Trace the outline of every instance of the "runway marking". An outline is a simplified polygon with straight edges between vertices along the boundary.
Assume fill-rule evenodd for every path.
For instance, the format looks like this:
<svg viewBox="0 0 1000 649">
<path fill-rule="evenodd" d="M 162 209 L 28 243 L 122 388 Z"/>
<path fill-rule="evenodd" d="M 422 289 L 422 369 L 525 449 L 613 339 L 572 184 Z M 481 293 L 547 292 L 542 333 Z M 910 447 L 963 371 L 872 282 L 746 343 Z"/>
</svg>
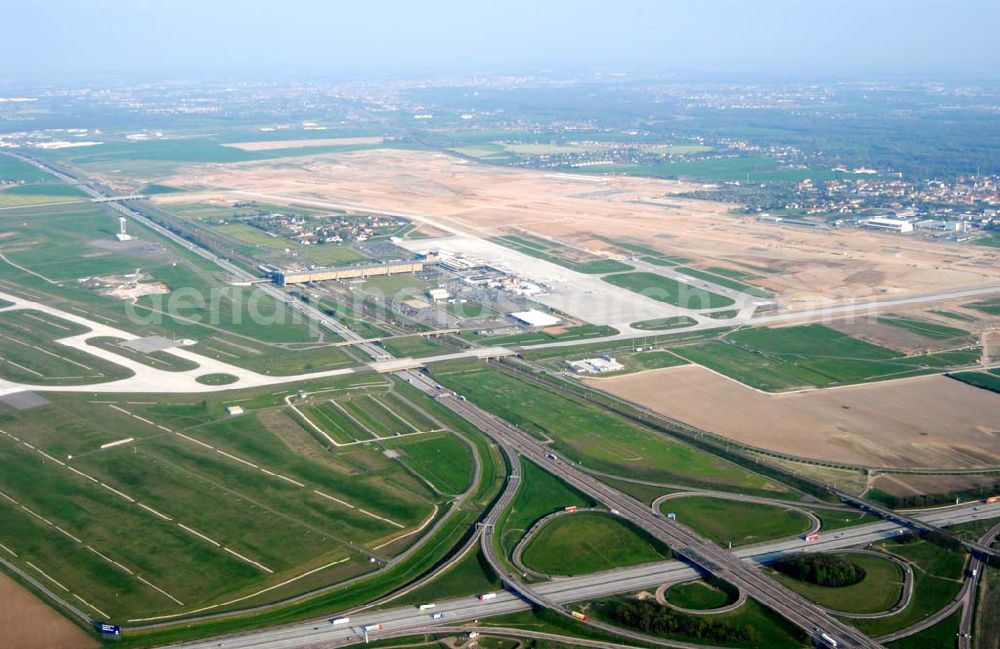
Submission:
<svg viewBox="0 0 1000 649">
<path fill-rule="evenodd" d="M 135 499 L 112 487 L 105 483 L 101 482 L 99 484 L 106 489 L 112 492 L 130 502 L 136 502 Z"/>
<path fill-rule="evenodd" d="M 0 492 L 0 497 L 2 497 L 10 502 L 15 505 L 19 505 L 19 502 L 14 499 L 5 493 L 1 491 Z"/>
<path fill-rule="evenodd" d="M 1 543 L 0 544 L 0 549 L 2 549 L 9 553 L 14 557 L 18 557 L 18 554 L 14 551 L 5 545 Z"/>
<path fill-rule="evenodd" d="M 221 547 L 221 544 L 213 539 L 185 525 L 181 523 L 178 523 L 178 526 L 192 534 L 193 534 L 209 542 L 217 547 Z"/>
<path fill-rule="evenodd" d="M 140 507 L 148 511 L 154 515 L 166 521 L 172 521 L 173 519 L 150 507 L 140 502 L 135 503 Z"/>
<path fill-rule="evenodd" d="M 37 571 L 47 579 L 65 591 L 69 593 L 69 589 L 61 583 L 53 578 L 30 561 L 26 561 L 26 564 L 32 568 Z"/>
<path fill-rule="evenodd" d="M 134 576 L 135 573 L 133 571 L 122 564 L 114 560 L 98 551 L 90 545 L 87 545 L 86 548 L 90 551 L 103 559 L 108 562 L 116 566 L 128 574 Z"/>
<path fill-rule="evenodd" d="M 257 469 L 259 468 L 259 466 L 248 461 L 235 456 L 228 453 L 219 449 L 215 449 L 217 453 L 251 467 Z"/>
<path fill-rule="evenodd" d="M 346 562 L 350 558 L 344 558 L 329 563 L 296 576 L 288 579 L 279 583 L 229 601 L 211 605 L 183 613 L 145 618 L 130 619 L 129 622 L 142 622 L 160 620 L 172 618 L 184 615 L 191 615 L 221 607 L 227 606 L 241 602 L 267 592 L 284 586 L 336 565 Z"/>
<path fill-rule="evenodd" d="M 183 602 L 182 602 L 164 590 L 158 587 L 147 580 L 141 576 L 137 576 L 138 579 L 150 587 L 159 592 L 173 601 L 179 605 L 183 606 Z"/>
<path fill-rule="evenodd" d="M 273 570 L 256 561 L 249 558 L 235 551 L 228 547 L 223 547 L 223 550 L 250 564 L 255 566 L 264 571 L 270 574 L 273 574 Z"/>
<path fill-rule="evenodd" d="M 100 615 L 105 618 L 109 618 L 110 616 L 78 595 L 74 593 L 73 596 L 75 598 L 91 609 L 96 612 Z"/>
<path fill-rule="evenodd" d="M 187 440 L 209 449 L 214 450 L 216 449 L 214 447 L 201 441 L 191 437 L 177 431 L 175 434 Z"/>
</svg>

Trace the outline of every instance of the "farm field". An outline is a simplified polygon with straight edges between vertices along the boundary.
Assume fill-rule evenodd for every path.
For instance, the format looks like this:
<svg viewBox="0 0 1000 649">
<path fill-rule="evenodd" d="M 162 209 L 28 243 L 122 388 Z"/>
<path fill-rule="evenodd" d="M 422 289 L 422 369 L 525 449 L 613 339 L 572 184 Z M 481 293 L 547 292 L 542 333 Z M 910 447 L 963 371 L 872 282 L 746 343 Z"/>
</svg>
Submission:
<svg viewBox="0 0 1000 649">
<path fill-rule="evenodd" d="M 799 535 L 810 529 L 810 521 L 801 514 L 781 507 L 701 496 L 685 496 L 665 500 L 661 506 L 662 513 L 675 513 L 679 522 L 689 527 L 723 547 L 747 545 Z"/>
<path fill-rule="evenodd" d="M 639 293 L 656 300 L 691 309 L 704 309 L 724 307 L 734 304 L 734 300 L 657 274 L 645 272 L 628 273 L 608 275 L 602 279 L 612 284 Z"/>
<path fill-rule="evenodd" d="M 668 559 L 671 551 L 650 537 L 613 515 L 595 512 L 578 512 L 557 517 L 545 523 L 525 547 L 522 558 L 526 566 L 543 574 L 566 576 L 586 574 L 615 568 Z"/>
<path fill-rule="evenodd" d="M 865 577 L 859 582 L 850 586 L 834 587 L 826 587 L 802 581 L 772 570 L 771 576 L 812 601 L 834 610 L 851 613 L 875 613 L 889 610 L 899 601 L 902 593 L 903 571 L 898 565 L 884 558 L 863 553 L 849 553 L 843 555 L 865 571 Z"/>
<path fill-rule="evenodd" d="M 771 392 L 778 392 L 798 387 L 812 386 L 820 387 L 908 377 L 934 372 L 952 366 L 974 363 L 980 354 L 976 348 L 910 356 L 847 335 L 823 325 L 814 324 L 788 327 L 746 329 L 728 334 L 721 340 L 679 349 L 677 353 L 691 361 L 721 373 L 749 386 Z"/>
<path fill-rule="evenodd" d="M 60 591 L 85 599 L 95 616 L 116 621 L 188 612 L 203 606 L 220 608 L 266 602 L 372 571 L 370 557 L 389 558 L 420 537 L 407 536 L 473 483 L 470 448 L 448 432 L 393 438 L 385 442 L 328 450 L 272 396 L 262 403 L 259 390 L 240 399 L 241 393 L 228 394 L 228 400 L 162 397 L 153 402 L 139 398 L 94 400 L 86 395 L 49 395 L 50 403 L 22 412 L 0 405 L 4 434 L 0 436 L 2 463 L 13 468 L 0 476 L 5 525 L 0 542 L 17 554 L 14 564 L 62 584 Z M 370 376 L 329 383 L 330 394 L 351 394 L 355 398 L 386 399 Z M 251 410 L 238 417 L 226 417 L 223 405 L 234 400 Z M 401 416 L 415 420 L 422 412 L 413 405 Z M 439 461 L 467 471 L 440 472 Z"/>
<path fill-rule="evenodd" d="M 466 371 L 435 371 L 431 373 L 440 382 L 494 413 L 544 439 L 553 439 L 553 449 L 583 463 L 590 468 L 612 474 L 669 482 L 678 481 L 721 485 L 759 491 L 782 490 L 779 486 L 757 475 L 668 437 L 640 428 L 617 416 L 568 398 L 493 369 L 473 369 Z"/>
<path fill-rule="evenodd" d="M 959 372 L 948 374 L 949 378 L 952 378 L 974 387 L 979 388 L 1000 394 L 1000 369 L 994 369 L 987 372 Z"/>
<path fill-rule="evenodd" d="M 0 207 L 16 207 L 47 203 L 78 201 L 86 200 L 86 195 L 76 187 L 64 184 L 56 178 L 27 163 L 6 155 L 0 155 Z"/>
<path fill-rule="evenodd" d="M 0 626 L 3 630 L 3 637 L 0 641 L 0 646 L 10 649 L 29 647 L 33 649 L 95 649 L 101 645 L 80 628 L 65 618 L 2 572 L 0 572 L 0 601 L 4 602 L 0 609 Z"/>
<path fill-rule="evenodd" d="M 992 466 L 997 461 L 989 438 L 981 431 L 995 429 L 995 395 L 942 376 L 917 377 L 905 380 L 783 394 L 766 394 L 693 364 L 627 376 L 585 380 L 588 385 L 634 402 L 670 417 L 752 446 L 823 461 L 880 466 L 955 467 Z M 954 406 L 946 412 L 935 405 L 945 398 Z"/>
</svg>

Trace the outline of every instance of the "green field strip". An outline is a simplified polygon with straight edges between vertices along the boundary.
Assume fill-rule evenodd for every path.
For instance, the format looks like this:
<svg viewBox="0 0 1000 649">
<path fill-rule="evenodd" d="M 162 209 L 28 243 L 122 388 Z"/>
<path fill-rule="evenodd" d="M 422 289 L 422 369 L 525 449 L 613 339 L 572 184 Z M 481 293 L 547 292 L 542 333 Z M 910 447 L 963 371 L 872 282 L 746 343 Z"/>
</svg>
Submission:
<svg viewBox="0 0 1000 649">
<path fill-rule="evenodd" d="M 370 441 L 380 437 L 372 428 L 377 426 L 372 422 L 363 413 L 359 418 L 359 413 L 345 405 L 351 401 L 348 398 L 343 400 L 331 400 L 327 402 L 328 406 L 338 412 L 345 422 L 348 422 L 351 427 L 351 434 L 358 441 Z"/>
<path fill-rule="evenodd" d="M 2 481 L 4 493 L 20 502 L 42 517 L 66 530 L 105 556 L 143 577 L 181 601 L 195 601 L 223 591 L 235 580 L 260 576 L 256 569 L 207 548 L 191 544 L 191 536 L 173 523 L 151 515 L 114 491 L 54 464 L 43 464 L 40 459 L 0 441 L 0 460 L 17 464 L 13 470 L 5 471 Z M 197 580 L 187 578 L 197 574 Z"/>
<path fill-rule="evenodd" d="M 356 423 L 346 418 L 336 406 L 329 402 L 325 402 L 315 405 L 297 406 L 310 420 L 333 438 L 337 442 L 343 444 L 352 443 L 361 440 L 368 440 L 372 439 L 368 434 L 361 432 L 359 437 L 360 428 Z"/>
<path fill-rule="evenodd" d="M 442 492 L 450 494 L 460 494 L 471 485 L 473 478 L 473 458 L 468 446 L 452 433 L 435 433 L 416 437 L 411 437 L 404 440 L 391 440 L 386 443 L 387 447 L 399 450 L 404 453 L 403 459 Z"/>
<path fill-rule="evenodd" d="M 700 279 L 756 297 L 761 298 L 769 298 L 775 296 L 772 292 L 734 279 L 717 274 L 689 267 L 680 266 L 675 268 L 677 272 Z"/>
<path fill-rule="evenodd" d="M 163 445 L 147 446 L 147 453 L 184 471 L 191 477 L 240 497 L 247 501 L 262 501 L 255 508 L 264 511 L 270 508 L 297 519 L 304 524 L 327 531 L 337 541 L 347 545 L 346 538 L 366 539 L 386 533 L 385 524 L 360 512 L 360 508 L 349 496 L 322 484 L 312 484 L 307 480 L 298 481 L 298 485 L 282 479 L 262 479 L 260 475 L 263 471 L 250 465 L 232 461 L 233 456 L 204 451 L 190 445 L 162 440 Z M 276 471 L 266 470 L 275 478 Z"/>
<path fill-rule="evenodd" d="M 655 300 L 686 308 L 697 309 L 720 308 L 734 305 L 734 300 L 725 296 L 710 292 L 682 282 L 650 272 L 631 272 L 604 276 L 603 280 L 613 285 L 638 293 Z"/>
<path fill-rule="evenodd" d="M 492 369 L 438 375 L 438 380 L 485 408 L 530 432 L 539 432 L 556 440 L 555 449 L 593 469 L 616 475 L 636 477 L 663 482 L 691 481 L 763 489 L 774 485 L 766 479 L 672 438 L 638 427 L 625 419 Z"/>
<path fill-rule="evenodd" d="M 365 445 L 353 446 L 337 452 L 336 459 L 347 463 L 353 455 L 364 459 L 358 468 L 359 474 L 348 474 L 330 470 L 329 466 L 299 456 L 251 416 L 245 415 L 240 417 L 220 420 L 198 428 L 197 435 L 199 440 L 210 443 L 242 458 L 297 480 L 311 487 L 340 498 L 354 505 L 405 525 L 417 525 L 433 508 L 422 494 L 427 494 L 427 489 L 414 480 L 407 480 L 401 476 L 402 469 L 396 467 L 376 449 L 369 451 Z M 215 460 L 210 452 L 204 461 L 215 471 L 223 473 L 231 471 L 234 464 L 230 461 L 228 467 L 214 464 Z M 258 486 L 262 483 L 248 468 L 236 462 L 240 474 L 245 467 L 249 483 Z M 371 526 L 374 521 L 368 520 L 365 525 Z"/>
<path fill-rule="evenodd" d="M 143 452 L 141 458 L 123 449 L 89 456 L 78 464 L 90 473 L 176 521 L 199 531 L 254 562 L 258 562 L 273 570 L 287 570 L 307 561 L 314 555 L 324 555 L 342 547 L 342 543 L 332 538 L 321 538 L 315 528 L 337 522 L 329 517 L 312 525 L 302 521 L 293 513 L 284 508 L 271 507 L 268 512 L 262 488 L 249 499 L 243 498 L 237 490 L 219 488 L 217 484 L 201 480 L 190 472 L 161 460 L 155 453 Z M 281 520 L 283 525 L 275 525 L 276 520 Z"/>
<path fill-rule="evenodd" d="M 361 395 L 338 401 L 337 405 L 344 409 L 350 416 L 363 425 L 377 438 L 392 437 L 401 427 L 400 422 L 389 417 L 385 411 L 377 405 L 372 403 L 371 397 L 367 395 Z"/>
<path fill-rule="evenodd" d="M 428 415 L 420 411 L 419 407 L 397 392 L 391 391 L 380 395 L 379 394 L 378 399 L 398 416 L 406 420 L 408 424 L 416 430 L 421 431 L 427 431 L 436 430 L 442 427 L 442 425 L 431 420 Z"/>
<path fill-rule="evenodd" d="M 937 340 L 968 336 L 969 332 L 965 330 L 948 326 L 938 323 L 901 316 L 880 315 L 876 318 L 878 322 L 908 330 L 930 339 Z"/>
</svg>

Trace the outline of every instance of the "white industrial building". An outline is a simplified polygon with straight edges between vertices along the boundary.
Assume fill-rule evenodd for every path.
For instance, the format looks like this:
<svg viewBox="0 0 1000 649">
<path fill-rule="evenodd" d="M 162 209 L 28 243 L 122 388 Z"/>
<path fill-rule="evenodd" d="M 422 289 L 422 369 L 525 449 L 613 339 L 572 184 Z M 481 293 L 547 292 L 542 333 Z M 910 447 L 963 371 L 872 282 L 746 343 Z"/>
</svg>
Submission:
<svg viewBox="0 0 1000 649">
<path fill-rule="evenodd" d="M 429 298 L 436 302 L 442 302 L 447 300 L 451 296 L 447 289 L 441 288 L 431 288 L 426 292 Z"/>
<path fill-rule="evenodd" d="M 566 365 L 573 371 L 577 373 L 584 373 L 595 374 L 619 371 L 625 367 L 613 357 L 609 355 L 603 355 L 603 356 L 573 361 L 566 361 Z"/>
<path fill-rule="evenodd" d="M 862 226 L 870 229 L 874 229 L 890 231 L 898 233 L 909 233 L 914 231 L 913 223 L 909 221 L 899 219 L 882 217 L 872 217 L 861 222 Z"/>
<path fill-rule="evenodd" d="M 529 326 L 538 327 L 544 327 L 556 325 L 562 321 L 559 318 L 535 309 L 524 311 L 511 313 L 510 316 L 521 323 Z"/>
</svg>

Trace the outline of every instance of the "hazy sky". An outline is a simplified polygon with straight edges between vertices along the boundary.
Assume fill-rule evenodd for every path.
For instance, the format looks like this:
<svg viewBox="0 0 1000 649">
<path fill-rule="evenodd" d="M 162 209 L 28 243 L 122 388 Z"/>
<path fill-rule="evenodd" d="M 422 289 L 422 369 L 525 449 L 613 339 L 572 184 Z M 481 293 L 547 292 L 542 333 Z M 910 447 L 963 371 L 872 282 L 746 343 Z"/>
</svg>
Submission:
<svg viewBox="0 0 1000 649">
<path fill-rule="evenodd" d="M 771 76 L 790 73 L 808 76 L 861 75 L 996 77 L 1000 72 L 1000 54 L 995 31 L 1000 21 L 1000 0 L 689 0 L 682 2 L 671 0 L 500 0 L 494 1 L 404 0 L 9 0 L 0 14 L 0 79 L 86 79 L 106 73 L 135 72 L 151 76 L 238 75 L 387 75 L 606 68 Z"/>
</svg>

